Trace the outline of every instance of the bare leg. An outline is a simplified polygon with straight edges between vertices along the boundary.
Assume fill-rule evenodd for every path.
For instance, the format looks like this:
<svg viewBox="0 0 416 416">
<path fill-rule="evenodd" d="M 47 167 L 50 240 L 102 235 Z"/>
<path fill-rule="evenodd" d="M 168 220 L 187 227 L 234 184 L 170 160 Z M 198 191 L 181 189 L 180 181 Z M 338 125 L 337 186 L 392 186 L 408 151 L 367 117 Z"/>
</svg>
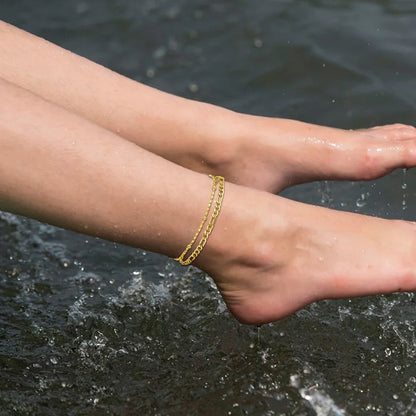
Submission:
<svg viewBox="0 0 416 416">
<path fill-rule="evenodd" d="M 159 91 L 122 76 L 110 70 L 6 23 L 0 21 L 0 77 L 24 88 L 66 109 L 94 122 L 150 151 L 184 166 L 211 173 L 213 165 L 229 158 L 234 146 L 228 138 L 232 135 L 233 112 L 218 107 L 189 100 Z"/>
<path fill-rule="evenodd" d="M 415 165 L 414 151 L 416 136 L 416 130 L 411 126 L 395 125 L 357 131 L 348 131 L 303 123 L 291 120 L 256 117 L 235 113 L 215 106 L 188 100 L 153 89 L 115 73 L 103 67 L 5 23 L 0 23 L 0 76 L 100 125 L 154 153 L 198 172 L 222 174 L 231 182 L 274 192 L 297 183 L 326 178 L 341 179 L 372 179 L 383 175 L 398 167 L 410 167 Z"/>
<path fill-rule="evenodd" d="M 7 82 L 0 78 L 0 203 L 0 209 L 6 210 L 77 231 L 174 256 L 179 254 L 200 220 L 210 193 L 211 181 L 208 177 L 183 168 L 147 151 L 84 119 Z M 189 192 L 193 197 L 189 205 Z"/>
<path fill-rule="evenodd" d="M 186 169 L 163 159 L 74 114 L 0 79 L 0 208 L 39 219 L 60 226 L 176 257 L 190 240 L 199 224 L 210 194 L 211 180 L 206 176 Z M 313 301 L 325 298 L 354 296 L 416 289 L 416 226 L 411 223 L 378 219 L 300 204 L 265 192 L 227 183 L 223 206 L 218 221 L 208 242 L 195 264 L 212 275 L 229 308 L 241 322 L 260 323 L 273 321 L 289 314 Z"/>
</svg>

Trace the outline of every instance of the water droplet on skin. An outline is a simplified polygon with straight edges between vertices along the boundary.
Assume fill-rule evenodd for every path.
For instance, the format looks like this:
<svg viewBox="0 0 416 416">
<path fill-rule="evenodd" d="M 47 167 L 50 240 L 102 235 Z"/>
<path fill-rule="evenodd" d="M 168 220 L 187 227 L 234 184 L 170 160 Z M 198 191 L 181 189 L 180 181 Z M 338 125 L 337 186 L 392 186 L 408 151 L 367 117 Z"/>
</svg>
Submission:
<svg viewBox="0 0 416 416">
<path fill-rule="evenodd" d="M 391 349 L 390 348 L 386 348 L 385 351 L 385 353 L 386 357 L 390 357 L 392 353 Z"/>
<path fill-rule="evenodd" d="M 52 356 L 50 359 L 50 362 L 55 365 L 59 362 L 58 361 L 56 357 Z"/>
</svg>

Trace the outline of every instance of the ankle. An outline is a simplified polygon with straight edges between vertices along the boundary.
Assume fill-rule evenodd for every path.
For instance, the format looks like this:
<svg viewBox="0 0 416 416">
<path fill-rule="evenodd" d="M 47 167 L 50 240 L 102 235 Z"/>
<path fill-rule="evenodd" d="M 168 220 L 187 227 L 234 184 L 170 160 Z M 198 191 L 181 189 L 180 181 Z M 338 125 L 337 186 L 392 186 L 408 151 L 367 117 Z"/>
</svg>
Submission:
<svg viewBox="0 0 416 416">
<path fill-rule="evenodd" d="M 237 159 L 242 155 L 241 115 L 230 110 L 204 103 L 197 103 L 201 105 L 199 119 L 203 120 L 203 124 L 201 136 L 193 156 L 192 169 L 200 172 L 224 176 L 226 180 L 234 182 L 229 176 L 234 176 L 233 172 L 233 168 Z"/>
<path fill-rule="evenodd" d="M 314 244 L 311 238 L 311 231 L 303 225 L 302 216 L 303 208 L 297 203 L 263 192 L 228 184 L 225 195 L 223 211 L 206 247 L 206 251 L 202 253 L 196 265 L 207 272 L 214 280 L 232 314 L 243 324 L 259 324 L 277 320 L 322 297 L 323 280 L 318 275 L 310 270 L 317 260 L 312 257 Z"/>
<path fill-rule="evenodd" d="M 259 283 L 258 277 L 262 275 L 279 274 L 280 269 L 284 267 L 292 256 L 297 227 L 287 220 L 286 209 L 280 207 L 285 205 L 286 200 L 264 192 L 226 183 L 225 194 L 223 206 L 214 229 L 204 250 L 194 264 L 212 276 L 221 291 L 237 287 L 240 291 L 257 292 L 267 289 L 267 282 Z"/>
<path fill-rule="evenodd" d="M 208 271 L 213 268 L 218 271 L 217 263 L 223 266 L 231 267 L 240 263 L 249 256 L 255 246 L 260 246 L 262 242 L 258 234 L 260 234 L 259 230 L 264 228 L 263 221 L 263 217 L 259 213 L 255 201 L 262 192 L 232 184 L 226 180 L 225 187 L 225 193 L 222 207 L 215 226 L 206 246 L 198 261 L 198 266 Z"/>
</svg>

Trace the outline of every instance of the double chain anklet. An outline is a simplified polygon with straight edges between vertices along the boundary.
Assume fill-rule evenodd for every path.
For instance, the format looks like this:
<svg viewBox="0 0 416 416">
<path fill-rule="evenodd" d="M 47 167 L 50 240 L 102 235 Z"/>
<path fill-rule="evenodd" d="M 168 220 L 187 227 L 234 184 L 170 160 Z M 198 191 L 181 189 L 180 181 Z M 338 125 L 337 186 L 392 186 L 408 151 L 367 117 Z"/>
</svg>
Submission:
<svg viewBox="0 0 416 416">
<path fill-rule="evenodd" d="M 174 259 L 184 265 L 188 265 L 192 263 L 201 252 L 205 245 L 213 229 L 221 208 L 224 195 L 225 185 L 224 177 L 209 175 L 213 182 L 211 195 L 208 206 L 198 230 L 197 231 L 192 240 L 187 246 L 183 252 L 179 257 Z M 214 205 L 213 211 L 207 226 L 198 244 L 191 254 L 185 260 L 185 257 L 194 245 L 204 226 L 207 220 L 212 207 L 217 187 L 218 189 L 217 198 Z"/>
</svg>

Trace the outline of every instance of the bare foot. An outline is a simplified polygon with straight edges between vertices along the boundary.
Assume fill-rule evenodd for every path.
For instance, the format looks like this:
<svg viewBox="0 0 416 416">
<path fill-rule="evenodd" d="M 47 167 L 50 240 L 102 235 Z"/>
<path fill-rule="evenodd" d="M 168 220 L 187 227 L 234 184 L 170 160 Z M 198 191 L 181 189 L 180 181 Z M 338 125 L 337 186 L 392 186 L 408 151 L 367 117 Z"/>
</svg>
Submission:
<svg viewBox="0 0 416 416">
<path fill-rule="evenodd" d="M 202 253 L 197 265 L 208 272 L 214 279 L 229 309 L 241 323 L 260 324 L 277 320 L 288 315 L 312 302 L 327 298 L 339 298 L 361 296 L 398 291 L 416 290 L 416 225 L 408 222 L 387 220 L 349 213 L 345 213 L 295 202 L 260 191 L 229 185 L 221 214 L 215 229 L 208 243 L 206 253 Z"/>
<path fill-rule="evenodd" d="M 345 130 L 314 125 L 291 120 L 239 115 L 240 130 L 237 148 L 231 161 L 218 170 L 231 182 L 271 192 L 277 192 L 289 186 L 305 182 L 325 179 L 348 180 L 368 180 L 380 177 L 399 167 L 416 167 L 416 129 L 411 126 L 396 124 L 357 130 Z"/>
</svg>

